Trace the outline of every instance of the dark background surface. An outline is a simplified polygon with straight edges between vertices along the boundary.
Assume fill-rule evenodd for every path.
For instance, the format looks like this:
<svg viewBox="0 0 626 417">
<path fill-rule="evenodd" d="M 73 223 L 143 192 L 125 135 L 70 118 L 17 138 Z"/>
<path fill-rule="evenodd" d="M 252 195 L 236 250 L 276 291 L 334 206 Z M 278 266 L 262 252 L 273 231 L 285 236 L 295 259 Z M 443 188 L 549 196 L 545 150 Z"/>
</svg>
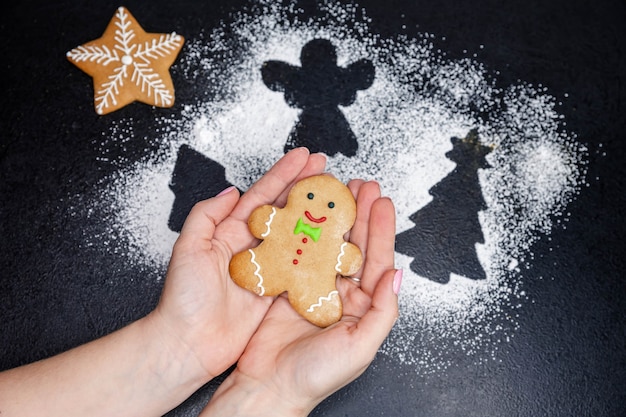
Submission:
<svg viewBox="0 0 626 417">
<path fill-rule="evenodd" d="M 402 32 L 412 37 L 424 32 L 438 35 L 432 42 L 452 59 L 474 55 L 492 71 L 500 71 L 496 81 L 505 86 L 521 80 L 545 86 L 550 94 L 564 98 L 558 110 L 581 142 L 589 145 L 589 184 L 567 208 L 571 215 L 566 227 L 554 230 L 550 241 L 540 240 L 534 247 L 535 259 L 524 273 L 533 302 L 522 309 L 519 332 L 499 351 L 499 360 L 477 365 L 466 355 L 452 358 L 456 366 L 439 375 L 420 375 L 381 354 L 362 378 L 332 396 L 313 413 L 319 416 L 623 416 L 626 408 L 626 342 L 625 179 L 626 7 L 623 1 L 422 1 L 360 1 L 372 19 L 371 30 L 390 37 Z M 172 68 L 177 104 L 173 109 L 154 109 L 144 105 L 130 105 L 104 118 L 93 112 L 92 80 L 65 60 L 67 50 L 100 36 L 118 4 L 88 1 L 29 1 L 16 2 L 4 7 L 0 20 L 2 71 L 0 138 L 0 370 L 43 358 L 105 334 L 149 312 L 158 300 L 161 285 L 155 279 L 138 279 L 147 272 L 103 255 L 96 247 L 82 247 L 80 241 L 89 228 L 67 216 L 67 197 L 88 194 L 102 179 L 154 150 L 151 121 L 156 115 L 178 114 L 179 106 L 196 101 L 199 93 Z M 216 26 L 246 2 L 130 1 L 124 4 L 147 32 L 177 32 L 189 37 Z M 109 161 L 100 158 L 99 139 L 113 121 L 133 117 L 138 140 L 107 154 Z M 214 381 L 170 414 L 196 415 L 216 386 Z M 314 9 L 314 1 L 303 1 L 305 11 Z M 112 284 L 111 275 L 129 277 Z"/>
</svg>

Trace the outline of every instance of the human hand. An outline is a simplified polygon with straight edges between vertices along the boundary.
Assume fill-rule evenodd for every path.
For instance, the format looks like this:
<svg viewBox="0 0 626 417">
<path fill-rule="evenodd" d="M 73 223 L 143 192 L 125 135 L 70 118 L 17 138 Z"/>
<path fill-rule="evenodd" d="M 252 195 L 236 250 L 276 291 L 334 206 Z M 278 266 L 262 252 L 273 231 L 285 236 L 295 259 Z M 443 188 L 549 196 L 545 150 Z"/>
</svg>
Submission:
<svg viewBox="0 0 626 417">
<path fill-rule="evenodd" d="M 307 149 L 301 148 L 289 152 L 240 198 L 237 190 L 231 189 L 214 198 L 198 203 L 189 214 L 174 248 L 160 302 L 152 313 L 107 335 L 52 357 L 0 373 L 0 400 L 2 415 L 39 416 L 87 415 L 91 416 L 162 415 L 181 403 L 206 382 L 226 369 L 236 361 L 271 304 L 271 298 L 261 298 L 238 287 L 228 276 L 228 265 L 233 253 L 253 245 L 254 238 L 247 229 L 247 219 L 254 208 L 263 204 L 284 204 L 290 186 L 301 178 L 321 173 L 325 165 L 325 156 L 310 155 Z"/>
<path fill-rule="evenodd" d="M 198 203 L 191 211 L 175 244 L 160 302 L 149 318 L 155 323 L 163 337 L 164 349 L 172 349 L 177 352 L 185 369 L 196 369 L 201 380 L 207 381 L 223 372 L 237 360 L 270 306 L 273 299 L 266 297 L 259 297 L 237 286 L 228 276 L 228 265 L 233 254 L 254 245 L 255 238 L 248 231 L 247 220 L 254 208 L 264 204 L 284 204 L 288 190 L 299 179 L 322 172 L 325 166 L 326 158 L 320 154 L 311 154 L 303 147 L 288 153 L 273 166 L 265 175 L 240 197 L 235 188 L 226 190 L 216 197 Z"/>
<path fill-rule="evenodd" d="M 364 264 L 359 274 L 360 282 L 345 278 L 337 278 L 337 287 L 343 302 L 343 317 L 339 322 L 326 328 L 317 327 L 296 313 L 284 295 L 275 300 L 259 328 L 250 341 L 234 370 L 220 387 L 205 410 L 202 416 L 287 415 L 301 416 L 307 414 L 326 397 L 355 379 L 365 371 L 394 324 L 398 314 L 397 296 L 401 280 L 401 271 L 394 270 L 395 209 L 390 199 L 381 198 L 378 183 L 355 180 L 347 184 L 357 199 L 357 218 L 349 237 L 350 241 L 360 247 L 364 255 Z"/>
</svg>

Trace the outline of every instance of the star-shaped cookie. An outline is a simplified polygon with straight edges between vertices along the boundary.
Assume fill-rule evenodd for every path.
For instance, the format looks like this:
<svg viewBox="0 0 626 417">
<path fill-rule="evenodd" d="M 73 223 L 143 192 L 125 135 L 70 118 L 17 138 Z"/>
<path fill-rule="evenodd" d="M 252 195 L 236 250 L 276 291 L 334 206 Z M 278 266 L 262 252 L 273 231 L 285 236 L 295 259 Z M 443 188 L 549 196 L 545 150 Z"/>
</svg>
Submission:
<svg viewBox="0 0 626 417">
<path fill-rule="evenodd" d="M 96 113 L 103 115 L 114 111 L 136 101 L 160 107 L 172 107 L 174 103 L 174 89 L 169 70 L 183 45 L 185 38 L 174 32 L 168 34 L 146 33 L 126 8 L 119 7 L 106 29 L 102 37 L 79 46 L 66 53 L 68 60 L 93 78 L 94 88 L 94 102 Z"/>
</svg>

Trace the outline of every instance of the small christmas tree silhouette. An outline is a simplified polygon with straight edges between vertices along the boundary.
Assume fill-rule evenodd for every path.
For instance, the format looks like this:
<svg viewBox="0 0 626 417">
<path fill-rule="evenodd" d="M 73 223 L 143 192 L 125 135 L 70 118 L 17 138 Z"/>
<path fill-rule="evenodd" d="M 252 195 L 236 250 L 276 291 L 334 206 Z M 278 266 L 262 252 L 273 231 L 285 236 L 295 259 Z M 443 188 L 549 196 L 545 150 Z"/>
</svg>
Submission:
<svg viewBox="0 0 626 417">
<path fill-rule="evenodd" d="M 225 170 L 223 166 L 186 145 L 182 145 L 178 151 L 177 158 L 169 187 L 174 192 L 175 198 L 167 225 L 172 231 L 180 232 L 185 220 L 195 203 L 213 197 L 221 191 L 232 185 L 225 179 Z"/>
<path fill-rule="evenodd" d="M 484 238 L 478 217 L 478 212 L 487 208 L 483 198 L 478 177 L 478 169 L 490 167 L 485 157 L 493 148 L 480 144 L 477 132 L 474 128 L 464 139 L 450 138 L 454 148 L 445 156 L 457 164 L 456 168 L 440 182 L 428 191 L 433 197 L 431 202 L 409 217 L 416 226 L 401 233 L 396 236 L 396 250 L 400 253 L 413 257 L 410 269 L 419 275 L 440 283 L 448 283 L 451 272 L 471 279 L 485 279 L 486 275 L 477 257 L 475 243 L 484 243 Z"/>
<path fill-rule="evenodd" d="M 337 66 L 337 56 L 335 46 L 327 39 L 313 39 L 303 46 L 300 57 L 301 66 L 294 66 L 285 62 L 272 60 L 264 63 L 261 69 L 262 78 L 267 87 L 271 90 L 284 93 L 285 100 L 290 106 L 302 109 L 299 118 L 291 132 L 284 149 L 285 152 L 296 147 L 306 146 L 313 152 L 323 152 L 330 156 L 340 152 L 347 156 L 354 156 L 358 148 L 357 139 L 344 115 L 338 106 L 347 106 L 354 103 L 357 91 L 369 88 L 373 83 L 375 76 L 375 68 L 370 60 L 362 59 L 343 67 Z"/>
</svg>

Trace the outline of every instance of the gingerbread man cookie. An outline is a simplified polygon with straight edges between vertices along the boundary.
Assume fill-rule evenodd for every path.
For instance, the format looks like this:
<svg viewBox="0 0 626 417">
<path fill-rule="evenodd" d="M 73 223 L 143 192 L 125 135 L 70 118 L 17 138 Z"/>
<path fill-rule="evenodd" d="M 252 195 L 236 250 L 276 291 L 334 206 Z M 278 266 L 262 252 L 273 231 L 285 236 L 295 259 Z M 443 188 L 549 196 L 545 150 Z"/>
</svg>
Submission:
<svg viewBox="0 0 626 417">
<path fill-rule="evenodd" d="M 256 247 L 236 254 L 230 262 L 230 275 L 238 285 L 260 295 L 275 296 L 287 291 L 289 302 L 298 313 L 314 324 L 324 327 L 336 322 L 342 317 L 342 303 L 335 284 L 337 275 L 349 276 L 357 272 L 362 264 L 361 251 L 357 246 L 344 240 L 344 236 L 353 226 L 356 216 L 356 203 L 348 187 L 332 176 L 318 175 L 298 181 L 291 190 L 284 208 L 267 205 L 262 206 L 253 211 L 248 221 L 249 230 L 256 238 L 264 240 Z"/>
</svg>

